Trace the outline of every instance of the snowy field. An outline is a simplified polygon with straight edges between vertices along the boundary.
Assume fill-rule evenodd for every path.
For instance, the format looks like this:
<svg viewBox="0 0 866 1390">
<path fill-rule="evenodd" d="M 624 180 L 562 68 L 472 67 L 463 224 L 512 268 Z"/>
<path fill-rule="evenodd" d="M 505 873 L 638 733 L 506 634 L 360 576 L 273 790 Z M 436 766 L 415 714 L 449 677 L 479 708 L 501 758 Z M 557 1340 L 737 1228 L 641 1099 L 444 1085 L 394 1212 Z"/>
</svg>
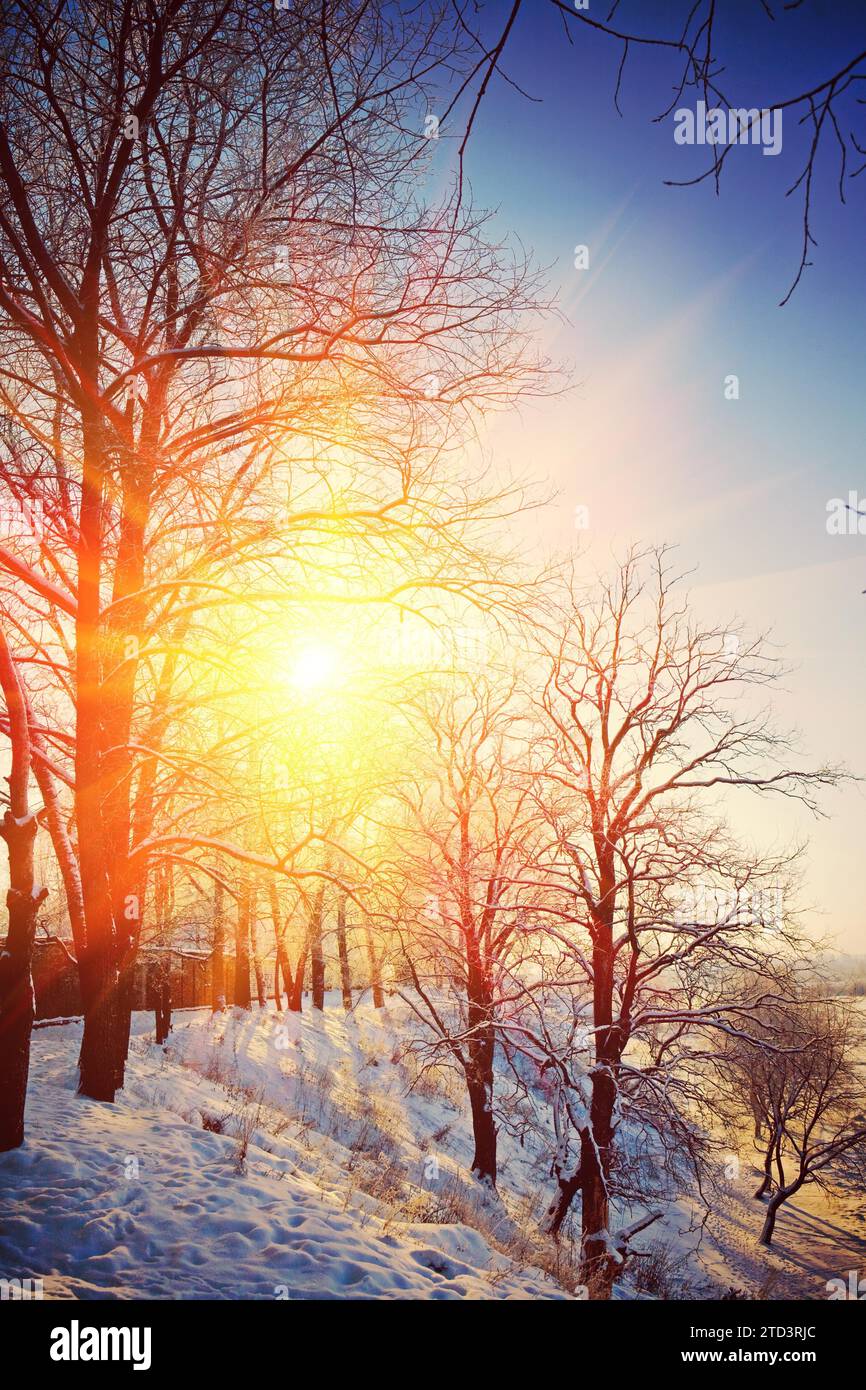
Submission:
<svg viewBox="0 0 866 1390">
<path fill-rule="evenodd" d="M 45 1298 L 566 1298 L 575 1294 L 576 1278 L 568 1240 L 557 1248 L 537 1231 L 551 1189 L 544 1133 L 501 1140 L 500 1194 L 487 1194 L 468 1177 L 472 1140 L 458 1078 L 447 1073 L 423 1074 L 396 1051 L 394 1014 L 360 1006 L 348 1018 L 332 995 L 324 1015 L 229 1014 L 213 1019 L 208 1011 L 180 1013 L 165 1051 L 152 1043 L 152 1015 L 137 1015 L 125 1090 L 114 1107 L 79 1098 L 74 1091 L 80 1024 L 41 1028 L 35 1032 L 25 1147 L 0 1156 L 0 1277 L 42 1279 Z M 776 1249 L 767 1253 L 755 1245 L 761 1211 L 748 1195 L 756 1183 L 749 1161 L 701 1229 L 696 1209 L 681 1202 L 646 1244 L 661 1271 L 651 1291 L 627 1280 L 616 1296 L 717 1297 L 733 1286 L 752 1298 L 825 1298 L 827 1280 L 866 1267 L 866 1218 L 859 1193 L 833 1210 L 817 1192 L 782 1211 Z"/>
</svg>

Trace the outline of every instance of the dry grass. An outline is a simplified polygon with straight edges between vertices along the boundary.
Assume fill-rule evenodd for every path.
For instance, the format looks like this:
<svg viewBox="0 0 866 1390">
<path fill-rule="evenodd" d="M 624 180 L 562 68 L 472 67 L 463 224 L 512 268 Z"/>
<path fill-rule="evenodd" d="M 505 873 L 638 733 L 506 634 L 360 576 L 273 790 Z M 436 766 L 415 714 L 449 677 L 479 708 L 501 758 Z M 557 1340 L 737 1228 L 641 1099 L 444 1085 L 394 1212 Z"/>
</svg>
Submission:
<svg viewBox="0 0 866 1390">
<path fill-rule="evenodd" d="M 401 1109 L 381 1096 L 371 1096 L 321 1062 L 296 1054 L 291 1071 L 283 1073 L 291 1084 L 291 1102 L 283 1108 L 265 1104 L 263 1094 L 243 1085 L 238 1078 L 237 1057 L 215 1039 L 201 1075 L 224 1091 L 230 1104 L 224 1115 L 214 1107 L 200 1111 L 204 1127 L 232 1136 L 235 1144 L 235 1172 L 244 1173 L 255 1136 L 280 1135 L 289 1127 L 314 1158 L 317 1138 L 327 1138 L 336 1148 L 321 1154 L 332 1185 L 337 1168 L 345 1185 L 345 1210 L 353 1205 L 363 1222 L 378 1214 L 385 1233 L 399 1225 L 464 1225 L 479 1232 L 504 1262 L 487 1275 L 492 1288 L 512 1272 L 540 1271 L 569 1293 L 580 1293 L 574 1246 L 565 1234 L 556 1243 L 539 1231 L 544 1195 L 520 1199 L 492 1192 L 446 1165 L 437 1179 L 426 1182 L 410 1170 L 411 1158 L 401 1153 L 399 1135 L 405 1120 Z M 460 1111 L 465 1103 L 463 1077 L 442 1063 L 423 1061 L 411 1051 L 402 1050 L 398 1065 L 406 1088 L 422 1099 Z M 417 1141 L 421 1154 L 445 1142 L 454 1125 L 444 1122 L 428 1140 Z M 376 1069 L 392 1059 L 381 1047 L 367 1050 L 360 1071 Z M 647 1272 L 654 1279 L 657 1260 Z"/>
<path fill-rule="evenodd" d="M 690 1272 L 689 1254 L 675 1249 L 662 1240 L 658 1239 L 651 1242 L 643 1251 L 632 1254 L 628 1262 L 628 1277 L 637 1291 L 661 1300 L 673 1300 L 692 1299 L 698 1297 L 698 1291 Z"/>
</svg>

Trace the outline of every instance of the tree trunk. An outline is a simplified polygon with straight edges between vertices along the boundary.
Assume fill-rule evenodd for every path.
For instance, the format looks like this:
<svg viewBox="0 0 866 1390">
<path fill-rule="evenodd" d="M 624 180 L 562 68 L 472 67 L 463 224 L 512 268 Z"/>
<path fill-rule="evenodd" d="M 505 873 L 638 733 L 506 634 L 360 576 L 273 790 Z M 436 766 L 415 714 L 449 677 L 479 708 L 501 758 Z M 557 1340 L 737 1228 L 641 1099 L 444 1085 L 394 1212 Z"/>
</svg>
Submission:
<svg viewBox="0 0 866 1390">
<path fill-rule="evenodd" d="M 148 876 L 147 860 L 131 866 L 129 858 L 133 821 L 132 788 L 144 789 L 147 779 L 136 780 L 131 743 L 139 653 L 144 642 L 148 602 L 145 596 L 145 542 L 155 478 L 150 468 L 132 465 L 119 470 L 120 502 L 116 546 L 108 563 L 113 567 L 110 608 L 103 614 L 97 630 L 100 647 L 101 681 L 98 698 L 101 721 L 101 757 L 98 768 L 101 815 L 105 861 L 115 929 L 115 961 L 118 975 L 115 1008 L 117 1086 L 123 1088 L 131 1031 L 135 965 L 139 948 Z M 157 445 L 161 414 L 161 388 L 156 381 L 142 420 L 140 446 L 146 458 Z M 171 866 L 163 867 L 170 880 Z"/>
<path fill-rule="evenodd" d="M 771 1245 L 778 1211 L 785 1198 L 783 1192 L 778 1192 L 769 1202 L 763 1228 L 758 1242 L 766 1247 Z"/>
<path fill-rule="evenodd" d="M 590 1299 L 605 1300 L 611 1297 L 614 1269 L 608 1246 L 609 1202 L 605 1171 L 599 1163 L 591 1132 L 586 1130 L 582 1136 L 581 1156 L 582 1234 L 580 1276 L 582 1283 L 588 1288 Z"/>
<path fill-rule="evenodd" d="M 756 1090 L 753 1088 L 750 1093 L 750 1105 L 754 1127 L 754 1139 L 759 1142 L 762 1135 L 762 1123 L 763 1117 Z"/>
<path fill-rule="evenodd" d="M 171 1020 L 171 996 L 169 987 L 163 987 L 160 996 L 159 1005 L 156 1011 L 156 1019 L 155 1040 L 158 1045 L 163 1045 L 167 1040 L 172 1027 Z"/>
<path fill-rule="evenodd" d="M 261 1010 L 266 1006 L 266 997 L 264 977 L 259 947 L 257 912 L 257 892 L 254 884 L 250 890 L 250 938 L 258 1004 Z"/>
<path fill-rule="evenodd" d="M 83 455 L 77 545 L 77 593 L 75 647 L 75 686 L 76 708 L 74 786 L 74 806 L 86 930 L 86 948 L 78 954 L 84 1025 L 79 1061 L 79 1092 L 97 1100 L 112 1102 L 122 1079 L 119 1070 L 116 934 L 108 870 L 108 844 L 104 820 L 104 772 L 106 712 L 103 708 L 103 663 L 105 656 L 102 601 L 106 488 L 109 468 L 103 425 L 97 405 L 85 400 L 81 410 Z M 80 326 L 80 365 L 94 379 L 99 355 L 97 298 L 90 284 L 88 313 Z"/>
<path fill-rule="evenodd" d="M 283 943 L 283 927 L 281 920 L 278 891 L 274 879 L 270 878 L 268 882 L 268 889 L 275 943 L 274 992 L 275 1008 L 282 1012 L 282 981 L 285 981 L 286 994 L 290 998 L 292 991 L 291 969 L 286 958 Z"/>
<path fill-rule="evenodd" d="M 118 1088 L 124 1085 L 126 1060 L 128 1056 L 135 991 L 135 970 L 139 950 L 143 908 L 147 884 L 147 867 L 133 877 L 117 868 L 113 910 L 117 944 L 116 1033 Z M 161 943 L 167 939 L 170 914 L 172 867 L 167 865 L 157 869 L 154 898 L 156 937 Z M 118 857 L 126 852 L 121 846 L 127 842 L 129 833 L 127 807 L 127 827 L 116 850 Z"/>
<path fill-rule="evenodd" d="M 223 885 L 217 881 L 214 886 L 213 944 L 211 962 L 212 1012 L 224 1012 L 226 1008 L 225 957 L 225 923 L 223 901 Z"/>
<path fill-rule="evenodd" d="M 274 977 L 274 993 L 277 1010 L 282 1010 L 282 994 L 285 993 L 288 1007 L 294 988 L 294 983 L 290 963 L 281 938 L 277 941 Z"/>
<path fill-rule="evenodd" d="M 341 897 L 337 909 L 337 936 L 343 1008 L 347 1011 L 351 1011 L 353 1001 L 351 977 L 349 964 L 345 899 Z"/>
<path fill-rule="evenodd" d="M 120 956 L 119 960 L 116 1009 L 116 1038 L 117 1058 L 116 1062 L 119 1080 L 119 1088 L 123 1088 L 125 1077 L 125 1065 L 129 1050 L 134 994 L 135 967 L 138 953 L 139 933 L 137 928 L 133 931 L 124 931 L 119 943 Z"/>
<path fill-rule="evenodd" d="M 376 1009 L 384 1008 L 384 998 L 381 980 L 380 966 L 376 951 L 372 932 L 368 923 L 365 929 L 367 950 L 370 972 L 370 979 L 372 991 L 373 1004 Z"/>
<path fill-rule="evenodd" d="M 558 1233 L 578 1191 L 582 1193 L 581 1214 L 581 1282 L 587 1286 L 591 1300 L 605 1300 L 611 1297 L 616 1265 L 609 1248 L 609 1171 L 614 1132 L 613 1121 L 616 1093 L 612 1071 L 617 1059 L 615 1035 L 613 1028 L 605 1027 L 597 1033 L 596 1067 L 592 1075 L 592 1095 L 589 1127 L 581 1133 L 580 1163 L 575 1174 L 557 1174 L 558 1189 L 551 1203 L 543 1223 L 543 1230 L 554 1236 Z M 607 1004 L 605 963 L 595 954 L 596 1019 L 611 1019 Z"/>
<path fill-rule="evenodd" d="M 482 956 L 478 935 L 469 921 L 467 912 L 463 931 L 465 943 L 468 1039 L 466 1046 L 468 1061 L 466 1073 L 472 1116 L 475 1148 L 471 1170 L 475 1176 L 495 1187 L 497 1166 L 496 1131 L 493 1110 L 495 1037 L 493 1025 L 494 1012 L 488 970 Z"/>
<path fill-rule="evenodd" d="M 581 1279 L 593 1300 L 605 1300 L 611 1297 L 616 1265 L 609 1248 L 609 1177 L 614 1136 L 614 1114 L 617 1092 L 614 1076 L 621 1050 L 619 1031 L 613 1022 L 613 935 L 611 915 L 614 896 L 613 874 L 602 876 L 601 898 L 608 903 L 607 915 L 596 923 L 596 939 L 593 951 L 593 1019 L 595 1027 L 595 1065 L 593 1069 L 589 1129 L 581 1134 Z"/>
<path fill-rule="evenodd" d="M 775 1139 L 773 1139 L 766 1150 L 764 1160 L 762 1180 L 753 1195 L 755 1199 L 762 1200 L 769 1190 L 772 1182 L 772 1161 L 775 1144 Z"/>
<path fill-rule="evenodd" d="M 170 957 L 159 956 L 152 963 L 149 973 L 149 983 L 150 1003 L 155 1015 L 155 1041 L 158 1046 L 164 1044 L 171 1030 L 171 972 Z"/>
<path fill-rule="evenodd" d="M 753 1198 L 757 1200 L 763 1200 L 769 1190 L 771 1183 L 771 1174 L 766 1170 L 763 1175 L 760 1183 L 753 1194 Z"/>
<path fill-rule="evenodd" d="M 9 849 L 8 934 L 0 956 L 0 1153 L 21 1146 L 24 1138 L 24 1116 L 29 1069 L 31 1035 L 35 1012 L 32 978 L 32 960 L 38 908 L 45 895 L 34 890 L 33 849 L 36 832 L 36 817 L 27 817 L 22 823 L 7 810 L 0 831 Z"/>
<path fill-rule="evenodd" d="M 9 808 L 5 811 L 0 831 L 8 850 L 10 887 L 7 894 L 8 924 L 7 938 L 0 953 L 0 1153 L 21 1146 L 24 1138 L 24 1117 L 29 1069 L 31 1036 L 35 1010 L 32 977 L 32 962 L 38 909 L 47 893 L 35 891 L 34 848 L 38 822 L 29 812 L 29 782 L 31 763 L 31 744 L 24 690 L 4 633 L 0 629 L 0 686 L 5 700 L 11 746 L 11 765 L 9 775 Z"/>
<path fill-rule="evenodd" d="M 250 967 L 249 951 L 250 941 L 250 887 L 248 882 L 243 885 L 237 906 L 235 945 L 235 980 L 234 999 L 235 1007 L 251 1010 Z"/>
<path fill-rule="evenodd" d="M 301 1013 L 302 1009 L 303 991 L 307 954 L 304 950 L 298 963 L 292 988 L 289 994 L 288 1003 L 289 1011 Z"/>
<path fill-rule="evenodd" d="M 113 1102 L 123 1079 L 119 1069 L 117 972 L 112 943 L 102 932 L 96 932 L 96 943 L 88 946 L 78 960 L 84 1018 L 84 1025 L 79 1061 L 79 1093 L 100 1101 Z"/>
<path fill-rule="evenodd" d="M 277 945 L 274 968 L 273 981 L 273 995 L 276 1012 L 282 1012 L 282 956 L 279 944 Z"/>
<path fill-rule="evenodd" d="M 323 910 L 324 888 L 320 887 L 316 895 L 310 921 L 310 948 L 312 1007 L 320 1011 L 324 1010 L 325 978 L 325 968 L 322 927 L 323 923 Z"/>
<path fill-rule="evenodd" d="M 542 1225 L 542 1230 L 547 1234 L 557 1236 L 576 1194 L 581 1189 L 581 1175 L 579 1167 L 577 1173 L 569 1176 L 557 1173 L 557 1191 L 549 1206 Z"/>
<path fill-rule="evenodd" d="M 492 1187 L 496 1187 L 497 1169 L 497 1134 L 492 1107 L 492 1091 L 490 1085 L 467 1078 L 473 1128 L 474 1150 L 471 1171 L 476 1178 Z"/>
<path fill-rule="evenodd" d="M 768 1204 L 766 1216 L 762 1231 L 758 1242 L 765 1246 L 770 1246 L 773 1237 L 776 1220 L 778 1212 L 782 1205 L 800 1189 L 803 1184 L 803 1179 L 798 1179 L 784 1187 L 779 1188 Z"/>
</svg>

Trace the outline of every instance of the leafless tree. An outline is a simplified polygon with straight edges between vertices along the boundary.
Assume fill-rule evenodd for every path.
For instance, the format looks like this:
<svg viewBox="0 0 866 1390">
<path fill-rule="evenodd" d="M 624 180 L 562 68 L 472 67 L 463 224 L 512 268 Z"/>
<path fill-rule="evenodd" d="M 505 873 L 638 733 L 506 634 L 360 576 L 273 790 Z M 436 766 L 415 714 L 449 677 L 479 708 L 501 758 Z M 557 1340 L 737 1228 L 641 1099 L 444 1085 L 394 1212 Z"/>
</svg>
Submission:
<svg viewBox="0 0 866 1390">
<path fill-rule="evenodd" d="M 402 995 L 434 1040 L 427 1050 L 456 1064 L 465 1082 L 471 1109 L 475 1145 L 471 1169 L 479 1179 L 495 1186 L 497 1171 L 497 1109 L 494 1061 L 501 1028 L 526 991 L 518 979 L 536 945 L 523 930 L 540 886 L 533 869 L 539 823 L 526 756 L 527 729 L 515 705 L 511 685 L 477 674 L 459 687 L 425 695 L 415 704 L 428 738 L 428 752 L 400 796 L 406 815 L 406 835 L 398 841 L 411 892 L 400 905 L 402 955 L 411 985 Z"/>
<path fill-rule="evenodd" d="M 30 746 L 27 705 L 22 685 L 4 631 L 0 626 L 0 686 L 4 698 L 11 743 L 11 769 L 9 777 L 9 799 L 0 828 L 0 833 L 7 846 L 9 859 L 8 932 L 0 957 L 0 1152 L 20 1146 L 24 1137 L 24 1115 L 30 1057 L 30 1043 L 34 1013 L 34 1000 L 31 970 L 38 909 L 46 894 L 35 882 L 34 856 L 37 822 L 29 804 Z"/>
<path fill-rule="evenodd" d="M 114 9 L 91 3 L 8 7 L 3 37 L 0 112 L 0 310 L 7 347 L 0 399 L 8 424 L 2 479 L 12 498 L 39 513 L 42 528 L 32 542 L 0 544 L 5 608 L 22 635 L 19 666 L 37 714 L 36 729 L 72 798 L 81 913 L 72 917 L 85 1012 L 79 1085 L 90 1097 L 111 1100 L 123 1079 L 133 970 L 154 856 L 185 855 L 192 845 L 247 862 L 245 849 L 224 838 L 216 850 L 200 830 L 160 834 L 165 771 L 175 756 L 178 717 L 189 710 L 189 645 L 200 639 L 199 618 L 216 607 L 292 599 L 310 578 L 303 561 L 325 534 L 418 558 L 429 541 L 433 556 L 376 599 L 407 602 L 427 580 L 444 588 L 463 582 L 446 561 L 447 543 L 479 503 L 438 480 L 442 458 L 473 407 L 508 399 L 527 381 L 525 344 L 515 320 L 536 296 L 529 270 L 492 245 L 460 188 L 432 207 L 418 191 L 430 150 L 422 117 L 438 86 L 463 73 L 471 44 L 440 15 L 336 0 L 279 10 L 264 0 L 126 0 Z"/>
<path fill-rule="evenodd" d="M 779 1209 L 809 1183 L 831 1188 L 844 1175 L 862 1180 L 866 1170 L 866 1117 L 864 1113 L 862 1063 L 864 1037 L 853 1012 L 831 999 L 806 998 L 775 1001 L 762 1007 L 756 1029 L 763 1046 L 736 1043 L 733 1072 L 738 1096 L 752 1107 L 761 1132 L 756 1141 L 762 1156 L 763 1177 L 754 1196 L 768 1202 L 760 1243 L 771 1245 Z"/>
<path fill-rule="evenodd" d="M 571 1069 L 561 1050 L 550 1053 L 561 1073 L 563 1113 L 579 1145 L 574 1159 L 558 1163 L 558 1190 L 547 1224 L 556 1231 L 573 1197 L 580 1191 L 584 1279 L 600 1296 L 607 1296 L 624 1244 L 610 1228 L 610 1204 L 618 1151 L 617 1131 L 629 1106 L 647 1120 L 668 1115 L 677 1098 L 684 1132 L 701 1084 L 728 1035 L 748 1029 L 751 1000 L 740 1001 L 720 987 L 723 975 L 737 970 L 762 974 L 773 956 L 794 946 L 796 934 L 787 895 L 795 853 L 770 856 L 739 846 L 720 814 L 719 793 L 793 797 L 815 810 L 818 791 L 838 780 L 835 769 L 791 766 L 789 739 L 755 703 L 755 696 L 773 685 L 783 670 L 763 642 L 696 620 L 667 551 L 635 551 L 597 592 L 573 597 L 561 636 L 549 644 L 549 670 L 540 703 L 551 732 L 551 759 L 547 771 L 546 812 L 555 834 L 552 873 L 561 871 L 566 900 L 547 932 L 584 979 L 592 1000 L 582 1021 L 592 1054 L 588 1067 Z"/>
</svg>

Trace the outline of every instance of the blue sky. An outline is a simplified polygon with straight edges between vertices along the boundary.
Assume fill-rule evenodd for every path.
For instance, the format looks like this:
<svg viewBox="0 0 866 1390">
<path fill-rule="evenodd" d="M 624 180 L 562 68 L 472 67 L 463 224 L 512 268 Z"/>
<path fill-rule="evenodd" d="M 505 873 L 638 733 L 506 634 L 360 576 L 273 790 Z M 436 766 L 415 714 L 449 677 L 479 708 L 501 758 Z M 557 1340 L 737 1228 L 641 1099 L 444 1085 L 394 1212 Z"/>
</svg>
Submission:
<svg viewBox="0 0 866 1390">
<path fill-rule="evenodd" d="M 826 527 L 828 500 L 866 491 L 863 461 L 866 259 L 863 254 L 866 173 L 848 185 L 846 207 L 837 201 L 838 156 L 829 139 L 815 179 L 812 265 L 787 307 L 778 307 L 797 269 L 802 233 L 802 200 L 784 193 L 800 171 L 807 148 L 797 115 L 785 113 L 782 151 L 772 158 L 753 145 L 731 151 L 718 198 L 710 181 L 693 188 L 667 188 L 663 180 L 689 178 L 706 167 L 706 151 L 674 143 L 674 118 L 652 123 L 671 98 L 671 60 L 631 49 L 617 115 L 612 102 L 622 47 L 572 22 L 570 47 L 558 15 L 544 0 L 533 0 L 518 18 L 503 67 L 533 101 L 498 78 L 484 100 L 470 144 L 467 169 L 477 203 L 497 209 L 499 231 L 517 237 L 550 271 L 567 323 L 552 325 L 546 343 L 554 357 L 569 364 L 572 387 L 563 397 L 530 405 L 493 426 L 485 443 L 499 463 L 552 482 L 560 494 L 542 522 L 543 545 L 561 551 L 581 546 L 593 564 L 608 566 L 611 548 L 633 540 L 675 542 L 686 565 L 697 564 L 696 601 L 720 621 L 737 612 L 754 628 L 770 628 L 796 669 L 778 700 L 779 718 L 801 727 L 803 747 L 818 761 L 841 760 L 866 775 L 859 724 L 866 693 L 863 645 L 866 622 L 866 536 L 829 536 Z M 866 6 L 811 3 L 770 22 L 758 2 L 722 7 L 718 47 L 728 66 L 720 84 L 731 105 L 762 106 L 815 86 L 866 45 Z M 815 924 L 849 950 L 866 951 L 866 924 L 857 872 L 866 809 L 863 788 L 828 795 L 826 823 L 765 802 L 737 809 L 742 833 L 775 843 L 808 834 L 812 845 L 804 899 L 823 909 Z M 620 6 L 615 19 L 624 29 L 647 13 L 671 18 L 643 22 L 645 32 L 677 32 L 682 5 Z M 590 528 L 577 534 L 573 520 L 578 504 L 589 508 Z M 589 270 L 574 269 L 574 247 L 589 247 Z M 739 377 L 739 400 L 725 399 L 725 378 Z M 694 107 L 694 90 L 678 104 Z"/>
</svg>

